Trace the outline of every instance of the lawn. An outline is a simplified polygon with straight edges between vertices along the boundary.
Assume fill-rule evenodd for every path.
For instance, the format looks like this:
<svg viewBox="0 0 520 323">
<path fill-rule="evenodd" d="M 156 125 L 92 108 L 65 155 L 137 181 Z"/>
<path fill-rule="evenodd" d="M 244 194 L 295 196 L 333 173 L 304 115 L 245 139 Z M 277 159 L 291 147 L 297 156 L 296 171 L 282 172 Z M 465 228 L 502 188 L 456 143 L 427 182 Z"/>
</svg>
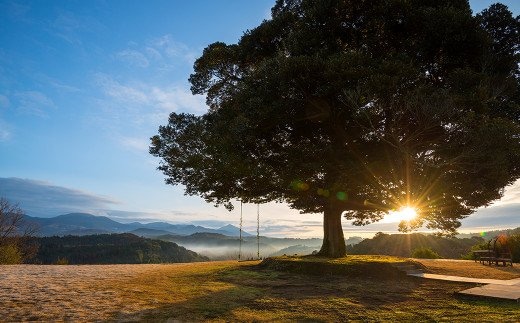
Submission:
<svg viewBox="0 0 520 323">
<path fill-rule="evenodd" d="M 10 322 L 30 319 L 49 320 L 105 320 L 110 319 L 125 320 L 164 321 L 171 319 L 192 321 L 270 321 L 274 320 L 333 321 L 357 320 L 366 321 L 484 321 L 520 321 L 520 306 L 514 302 L 471 299 L 456 296 L 456 292 L 475 285 L 429 280 L 399 275 L 385 278 L 373 272 L 366 272 L 366 276 L 360 275 L 333 275 L 294 271 L 274 270 L 269 266 L 258 266 L 258 262 L 241 262 L 227 261 L 178 265 L 63 266 L 4 266 L 0 274 L 0 302 L 9 306 L 0 307 L 0 315 Z M 354 258 L 330 261 L 336 265 L 371 268 L 373 262 L 384 267 L 389 263 L 406 261 L 400 258 Z M 10 294 L 5 293 L 6 282 L 32 278 L 32 287 L 17 295 L 18 302 L 7 302 Z M 33 291 L 54 290 L 62 283 L 67 283 L 53 298 L 47 293 Z M 296 258 L 286 261 L 309 262 L 311 267 L 325 260 L 313 259 L 309 261 Z"/>
</svg>

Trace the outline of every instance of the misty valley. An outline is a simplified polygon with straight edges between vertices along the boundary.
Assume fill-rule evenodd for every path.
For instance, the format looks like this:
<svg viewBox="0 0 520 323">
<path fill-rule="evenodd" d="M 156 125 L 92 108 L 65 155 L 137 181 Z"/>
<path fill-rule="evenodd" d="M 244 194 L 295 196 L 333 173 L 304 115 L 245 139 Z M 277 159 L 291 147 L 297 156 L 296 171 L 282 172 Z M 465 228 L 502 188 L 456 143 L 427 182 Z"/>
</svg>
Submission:
<svg viewBox="0 0 520 323">
<path fill-rule="evenodd" d="M 79 213 L 73 213 L 50 218 L 26 217 L 26 221 L 37 226 L 39 233 L 28 242 L 33 251 L 25 263 L 50 264 L 123 264 L 191 262 L 221 260 L 248 260 L 279 256 L 298 256 L 316 254 L 323 241 L 317 238 L 281 238 L 258 236 L 243 231 L 241 240 L 239 228 L 232 225 L 227 225 L 216 229 L 186 224 L 172 224 L 164 222 L 143 223 L 135 222 L 124 224 L 105 217 Z M 505 232 L 503 229 L 487 233 L 486 239 L 477 234 L 466 234 L 451 238 L 419 233 L 409 234 L 393 234 L 377 233 L 373 238 L 365 239 L 356 236 L 345 239 L 348 255 L 373 254 L 410 257 L 418 250 L 427 249 L 438 258 L 461 259 L 470 259 L 472 249 L 484 247 L 487 240 Z M 514 248 L 513 257 L 515 261 L 520 260 L 520 248 Z M 515 238 L 520 232 L 520 228 L 506 231 Z"/>
</svg>

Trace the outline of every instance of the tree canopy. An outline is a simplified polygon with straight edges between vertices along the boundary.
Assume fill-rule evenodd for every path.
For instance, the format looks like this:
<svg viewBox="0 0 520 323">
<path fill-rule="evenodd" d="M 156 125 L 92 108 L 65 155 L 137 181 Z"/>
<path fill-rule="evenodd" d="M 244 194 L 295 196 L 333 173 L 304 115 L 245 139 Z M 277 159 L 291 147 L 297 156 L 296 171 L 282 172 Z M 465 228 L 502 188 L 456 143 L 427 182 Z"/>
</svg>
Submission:
<svg viewBox="0 0 520 323">
<path fill-rule="evenodd" d="M 360 225 L 378 221 L 389 211 L 409 204 L 420 212 L 414 220 L 400 223 L 400 230 L 407 231 L 423 226 L 453 235 L 461 219 L 502 196 L 504 188 L 520 177 L 520 108 L 519 61 L 520 19 L 512 15 L 504 5 L 495 4 L 474 17 L 466 0 L 407 1 L 403 0 L 278 0 L 272 9 L 272 18 L 245 32 L 237 44 L 214 43 L 209 45 L 194 65 L 194 72 L 190 77 L 193 94 L 206 94 L 209 111 L 201 116 L 172 112 L 168 125 L 160 127 L 158 135 L 152 138 L 151 153 L 163 159 L 160 168 L 169 184 L 183 184 L 190 195 L 200 195 L 209 202 L 228 205 L 234 199 L 251 202 L 283 201 L 303 213 L 324 212 L 324 243 L 320 254 L 341 257 L 345 252 L 340 214 Z"/>
</svg>

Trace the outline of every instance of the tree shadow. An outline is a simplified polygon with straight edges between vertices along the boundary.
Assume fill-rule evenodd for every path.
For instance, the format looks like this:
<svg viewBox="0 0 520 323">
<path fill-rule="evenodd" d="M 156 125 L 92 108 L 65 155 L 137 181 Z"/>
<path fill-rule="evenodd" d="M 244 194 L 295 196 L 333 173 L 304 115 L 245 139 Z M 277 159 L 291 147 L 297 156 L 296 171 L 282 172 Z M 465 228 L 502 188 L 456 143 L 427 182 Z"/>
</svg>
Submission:
<svg viewBox="0 0 520 323">
<path fill-rule="evenodd" d="M 174 319 L 191 321 L 222 320 L 230 321 L 237 320 L 255 321 L 260 317 L 266 320 L 326 321 L 356 317 L 356 310 L 359 314 L 358 319 L 363 319 L 367 310 L 377 310 L 380 306 L 405 302 L 411 298 L 420 281 L 407 278 L 392 279 L 349 277 L 334 275 L 320 276 L 280 272 L 253 266 L 244 266 L 238 269 L 231 269 L 220 271 L 214 281 L 227 284 L 231 287 L 219 291 L 208 292 L 181 302 L 165 304 L 129 314 L 119 313 L 114 318 L 118 320 L 128 320 L 137 319 L 147 321 L 163 321 Z"/>
</svg>

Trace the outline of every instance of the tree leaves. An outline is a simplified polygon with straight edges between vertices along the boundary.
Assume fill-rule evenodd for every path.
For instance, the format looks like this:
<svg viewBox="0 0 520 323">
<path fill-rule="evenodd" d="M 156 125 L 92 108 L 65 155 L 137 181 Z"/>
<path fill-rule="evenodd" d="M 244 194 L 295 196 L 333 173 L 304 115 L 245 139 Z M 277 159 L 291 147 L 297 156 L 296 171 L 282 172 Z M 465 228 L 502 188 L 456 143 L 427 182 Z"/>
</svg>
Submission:
<svg viewBox="0 0 520 323">
<path fill-rule="evenodd" d="M 229 45 L 220 42 L 209 45 L 195 64 L 195 70 L 190 79 L 194 94 L 206 94 L 210 112 L 200 117 L 172 113 L 168 127 L 162 127 L 152 141 L 151 153 L 164 159 L 159 169 L 165 173 L 168 183 L 186 185 L 186 194 L 196 194 L 215 204 L 228 204 L 233 198 L 249 202 L 284 201 L 303 212 L 322 212 L 326 209 L 345 210 L 346 217 L 361 225 L 380 220 L 387 211 L 409 204 L 420 209 L 418 219 L 400 228 L 407 231 L 424 225 L 450 233 L 455 232 L 461 218 L 501 197 L 502 189 L 520 177 L 519 160 L 520 152 L 518 58 L 518 21 L 504 6 L 494 5 L 475 18 L 465 0 L 440 1 L 352 1 L 348 0 L 298 1 L 278 0 L 273 9 L 273 18 L 246 32 L 237 44 Z"/>
</svg>

